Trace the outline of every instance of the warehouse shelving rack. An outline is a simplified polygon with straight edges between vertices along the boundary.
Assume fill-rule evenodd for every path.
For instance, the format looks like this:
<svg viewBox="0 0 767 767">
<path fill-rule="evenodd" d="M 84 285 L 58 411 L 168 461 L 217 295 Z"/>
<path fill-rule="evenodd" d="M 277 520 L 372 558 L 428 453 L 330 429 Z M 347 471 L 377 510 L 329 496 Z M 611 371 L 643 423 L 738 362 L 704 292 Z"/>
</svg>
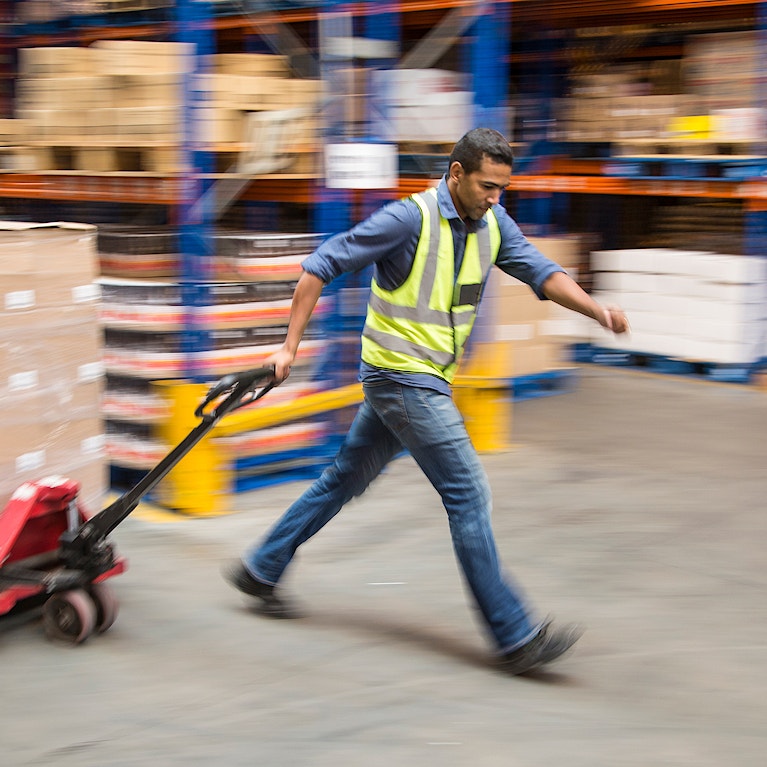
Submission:
<svg viewBox="0 0 767 767">
<path fill-rule="evenodd" d="M 113 17 L 79 17 L 42 24 L 21 25 L 11 43 L 12 47 L 87 45 L 101 39 L 154 39 L 193 42 L 201 52 L 214 50 L 217 42 L 247 51 L 256 36 L 264 36 L 272 46 L 279 41 L 279 27 L 291 26 L 308 41 L 302 55 L 304 66 L 311 57 L 306 51 L 316 44 L 317 26 L 336 11 L 354 19 L 354 35 L 398 40 L 401 30 L 406 29 L 411 49 L 417 46 L 418 38 L 441 28 L 441 35 L 430 39 L 443 52 L 472 25 L 480 33 L 468 39 L 467 52 L 460 64 L 482 75 L 477 101 L 486 123 L 497 120 L 497 106 L 505 100 L 506 76 L 496 73 L 506 42 L 508 8 L 503 4 L 481 3 L 482 15 L 474 3 L 461 2 L 345 3 L 328 2 L 304 8 L 278 6 L 274 11 L 255 10 L 254 14 L 220 13 L 217 5 L 184 0 L 153 15 L 149 23 L 143 23 L 140 15 L 133 14 L 128 25 L 109 23 Z M 184 146 L 194 170 L 190 173 L 102 172 L 76 171 L 20 172 L 8 171 L 0 174 L 0 198 L 17 201 L 21 199 L 60 206 L 96 204 L 108 208 L 112 205 L 150 206 L 164 210 L 151 218 L 165 220 L 180 230 L 182 277 L 188 287 L 187 300 L 191 306 L 200 301 L 199 288 L 208 275 L 200 271 L 200 247 L 214 224 L 209 218 L 198 216 L 200 199 L 222 175 L 211 169 L 207 156 L 188 141 Z M 374 192 L 325 189 L 321 178 L 309 174 L 252 176 L 239 194 L 239 201 L 256 205 L 297 204 L 308 208 L 310 230 L 330 233 L 343 229 L 384 200 L 407 192 L 402 187 Z M 348 330 L 361 323 L 365 306 L 358 302 L 339 311 L 330 330 Z M 185 346 L 198 349 L 199 337 L 190 327 Z M 359 288 L 363 283 L 352 275 L 341 287 Z M 309 62 L 309 68 L 318 67 L 312 74 L 321 74 L 322 61 Z"/>
<path fill-rule="evenodd" d="M 501 123 L 511 88 L 511 72 L 532 68 L 540 76 L 539 107 L 546 113 L 553 93 L 550 77 L 568 66 L 568 54 L 549 32 L 596 25 L 617 27 L 647 23 L 704 28 L 730 23 L 764 29 L 765 3 L 752 0 L 638 0 L 629 4 L 615 0 L 498 0 L 481 4 L 473 0 L 403 0 L 391 2 L 295 4 L 252 4 L 253 14 L 243 14 L 239 5 L 182 1 L 164 9 L 168 19 L 143 22 L 139 14 L 131 17 L 131 24 L 109 24 L 109 17 L 71 20 L 67 24 L 19 28 L 7 46 L 86 45 L 98 39 L 182 39 L 246 50 L 250 41 L 260 37 L 278 45 L 280 28 L 290 28 L 307 67 L 321 67 L 311 56 L 322 14 L 339 11 L 354 16 L 361 37 L 379 35 L 384 26 L 410 53 L 435 30 L 467 36 L 456 63 L 473 75 L 477 122 L 504 129 Z M 520 157 L 507 199 L 521 223 L 532 225 L 542 232 L 553 232 L 565 226 L 569 201 L 580 195 L 602 201 L 629 197 L 658 198 L 729 199 L 741 202 L 747 214 L 749 253 L 763 250 L 767 201 L 767 180 L 762 177 L 759 163 L 742 164 L 739 177 L 702 175 L 692 160 L 681 160 L 686 169 L 674 174 L 670 159 L 664 159 L 664 172 L 657 176 L 631 169 L 632 158 L 599 157 L 600 148 L 557 144 L 539 134 L 522 135 L 516 143 Z M 7 172 L 0 174 L 0 198 L 72 203 L 125 203 L 163 207 L 169 222 L 187 228 L 192 244 L 211 222 L 184 219 L 207 187 L 221 175 L 209 170 L 204 153 L 194 156 L 195 173 L 188 175 L 135 172 L 103 173 L 56 171 L 35 173 Z M 373 194 L 357 191 L 326 190 L 321 178 L 305 174 L 251 177 L 239 195 L 240 201 L 257 205 L 300 204 L 309 210 L 314 231 L 338 232 L 379 201 L 409 194 L 424 188 L 424 176 L 403 174 L 396 187 Z M 644 55 L 679 55 L 679 44 L 662 40 L 651 45 Z M 431 168 L 435 177 L 442 174 L 447 153 L 437 150 Z M 544 40 L 536 49 L 514 47 L 519 38 Z M 194 246 L 184 245 L 188 250 L 187 277 L 194 281 Z M 383 11 L 387 17 L 386 25 L 376 22 Z"/>
<path fill-rule="evenodd" d="M 738 154 L 717 156 L 667 156 L 663 154 L 610 157 L 610 148 L 598 143 L 583 145 L 553 141 L 540 142 L 525 163 L 525 171 L 516 173 L 510 189 L 517 194 L 552 195 L 573 195 L 715 198 L 741 200 L 748 214 L 761 214 L 765 209 L 767 186 L 764 171 L 767 160 L 763 144 L 755 157 L 739 158 Z M 595 0 L 587 2 L 522 0 L 512 3 L 515 23 L 533 25 L 543 32 L 561 32 L 578 28 L 613 28 L 616 35 L 624 28 L 645 24 L 657 25 L 662 41 L 647 45 L 647 50 L 630 52 L 636 57 L 681 57 L 683 49 L 677 37 L 681 34 L 725 28 L 730 24 L 736 28 L 767 29 L 767 4 L 758 0 L 640 0 L 630 3 Z M 522 64 L 539 59 L 540 53 L 510 51 L 511 60 Z M 561 50 L 548 50 L 564 72 L 572 55 Z M 538 206 L 545 218 L 552 213 L 549 208 Z M 552 220 L 546 218 L 532 223 L 547 226 Z M 546 93 L 551 84 L 543 82 L 539 92 Z M 532 165 L 535 172 L 526 169 Z"/>
</svg>

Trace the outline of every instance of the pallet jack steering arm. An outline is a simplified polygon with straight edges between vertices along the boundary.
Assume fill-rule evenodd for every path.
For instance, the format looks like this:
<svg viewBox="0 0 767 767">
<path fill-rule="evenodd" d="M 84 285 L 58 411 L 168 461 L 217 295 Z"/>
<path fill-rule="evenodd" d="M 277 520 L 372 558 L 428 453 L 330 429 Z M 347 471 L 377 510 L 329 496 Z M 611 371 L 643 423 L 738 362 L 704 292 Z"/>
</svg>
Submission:
<svg viewBox="0 0 767 767">
<path fill-rule="evenodd" d="M 259 399 L 275 386 L 273 367 L 265 367 L 226 375 L 210 388 L 205 398 L 195 411 L 195 415 L 201 419 L 199 424 L 151 470 L 133 487 L 104 509 L 85 522 L 77 529 L 66 531 L 60 538 L 61 558 L 67 566 L 75 570 L 84 570 L 98 573 L 105 572 L 112 567 L 114 560 L 113 551 L 106 538 L 138 505 L 142 497 L 154 488 L 205 435 L 227 414 Z"/>
</svg>

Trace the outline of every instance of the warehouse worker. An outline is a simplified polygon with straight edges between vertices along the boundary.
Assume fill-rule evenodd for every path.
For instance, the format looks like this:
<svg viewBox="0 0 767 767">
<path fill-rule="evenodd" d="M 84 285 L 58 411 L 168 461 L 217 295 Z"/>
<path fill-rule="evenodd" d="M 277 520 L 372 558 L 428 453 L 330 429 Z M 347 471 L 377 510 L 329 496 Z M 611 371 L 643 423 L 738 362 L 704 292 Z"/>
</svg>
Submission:
<svg viewBox="0 0 767 767">
<path fill-rule="evenodd" d="M 239 590 L 258 599 L 261 613 L 280 618 L 296 615 L 277 585 L 297 549 L 333 518 L 348 501 L 364 492 L 392 458 L 405 449 L 410 453 L 440 495 L 447 514 L 453 547 L 469 590 L 490 635 L 500 667 L 513 675 L 529 672 L 557 659 L 580 637 L 576 626 L 559 627 L 534 617 L 502 568 L 491 528 L 491 494 L 488 479 L 451 396 L 451 384 L 473 322 L 483 288 L 493 265 L 529 285 L 536 294 L 591 318 L 616 334 L 629 328 L 622 310 L 600 306 L 557 265 L 539 252 L 524 236 L 499 201 L 510 181 L 513 157 L 508 141 L 493 129 L 477 128 L 460 138 L 450 155 L 448 171 L 436 188 L 387 205 L 347 232 L 329 238 L 302 263 L 303 271 L 297 284 L 285 343 L 266 363 L 274 365 L 277 383 L 287 378 L 306 327 L 324 286 L 341 274 L 375 266 L 365 324 L 362 334 L 361 379 L 365 398 L 333 463 L 289 508 L 263 539 L 226 571 L 227 580 Z"/>
</svg>

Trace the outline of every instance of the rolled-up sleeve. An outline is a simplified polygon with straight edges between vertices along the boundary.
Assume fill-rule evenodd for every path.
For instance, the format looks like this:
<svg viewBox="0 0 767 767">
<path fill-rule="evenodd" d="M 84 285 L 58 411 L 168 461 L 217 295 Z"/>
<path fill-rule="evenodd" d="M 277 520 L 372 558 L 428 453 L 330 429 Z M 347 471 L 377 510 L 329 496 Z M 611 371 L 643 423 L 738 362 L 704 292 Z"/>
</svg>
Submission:
<svg viewBox="0 0 767 767">
<path fill-rule="evenodd" d="M 398 258 L 404 253 L 412 253 L 420 231 L 420 215 L 416 206 L 403 199 L 388 204 L 349 230 L 330 237 L 302 262 L 302 268 L 327 284 L 342 274 L 361 270 L 371 265 Z"/>
<path fill-rule="evenodd" d="M 543 285 L 550 276 L 557 272 L 565 272 L 564 268 L 541 253 L 523 234 L 512 218 L 499 206 L 495 206 L 494 210 L 499 223 L 501 234 L 501 246 L 496 264 L 501 269 L 508 274 L 529 285 L 540 299 L 546 300 L 543 290 Z"/>
</svg>

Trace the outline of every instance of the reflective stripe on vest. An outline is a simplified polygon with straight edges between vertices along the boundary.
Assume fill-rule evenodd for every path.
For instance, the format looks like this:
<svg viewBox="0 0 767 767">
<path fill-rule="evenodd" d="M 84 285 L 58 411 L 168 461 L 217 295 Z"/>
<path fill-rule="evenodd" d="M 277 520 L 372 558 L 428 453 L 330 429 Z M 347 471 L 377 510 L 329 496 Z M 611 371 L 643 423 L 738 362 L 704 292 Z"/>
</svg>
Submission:
<svg viewBox="0 0 767 767">
<path fill-rule="evenodd" d="M 391 291 L 384 290 L 373 279 L 362 343 L 362 358 L 367 363 L 381 368 L 407 372 L 431 373 L 451 381 L 466 340 L 473 324 L 482 288 L 500 247 L 500 235 L 497 222 L 492 211 L 487 215 L 487 225 L 468 235 L 463 262 L 456 281 L 452 232 L 449 221 L 440 216 L 435 189 L 411 197 L 422 212 L 422 228 L 410 273 L 401 286 Z"/>
</svg>

